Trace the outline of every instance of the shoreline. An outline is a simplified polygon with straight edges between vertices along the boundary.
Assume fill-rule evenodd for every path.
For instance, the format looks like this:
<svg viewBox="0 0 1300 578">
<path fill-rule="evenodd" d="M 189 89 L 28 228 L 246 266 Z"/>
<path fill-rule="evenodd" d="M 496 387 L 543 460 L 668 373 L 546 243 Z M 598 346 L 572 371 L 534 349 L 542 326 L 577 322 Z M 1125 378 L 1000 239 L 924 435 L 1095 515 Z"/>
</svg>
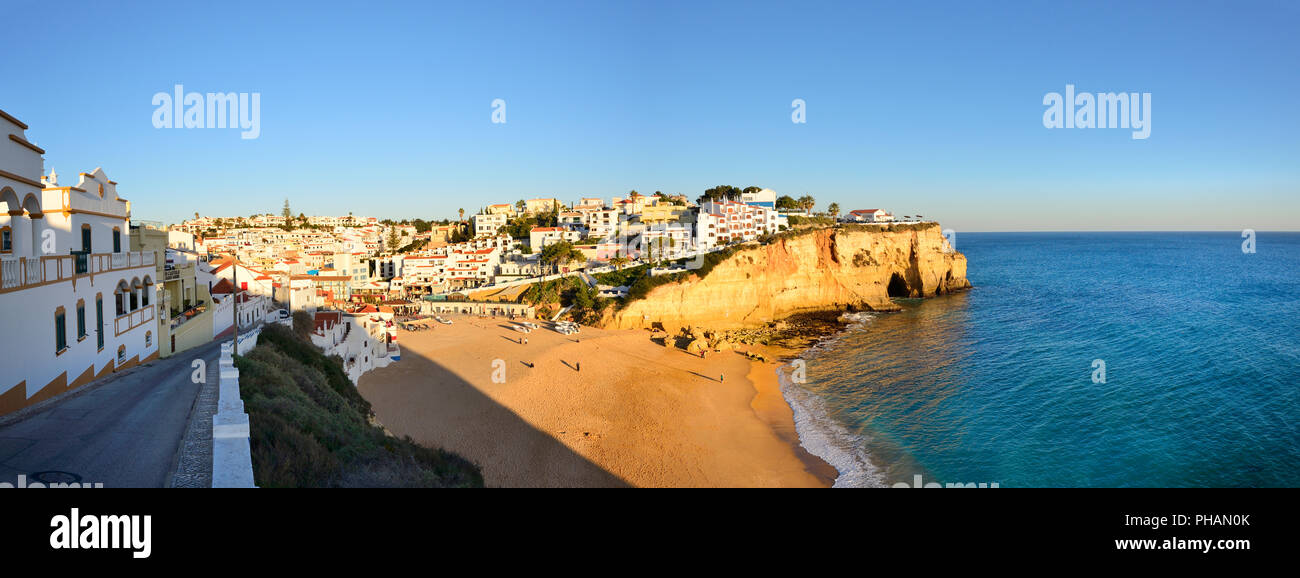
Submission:
<svg viewBox="0 0 1300 578">
<path fill-rule="evenodd" d="M 789 444 L 796 457 L 803 463 L 808 472 L 822 481 L 827 488 L 832 488 L 840 473 L 836 468 L 819 456 L 805 448 L 798 434 L 794 416 L 794 410 L 782 392 L 779 374 L 786 364 L 782 363 L 771 364 L 754 361 L 749 380 L 755 389 L 755 397 L 751 404 L 759 416 L 773 431 L 777 436 Z"/>
<path fill-rule="evenodd" d="M 543 327 L 526 334 L 510 330 L 507 320 L 454 315 L 454 324 L 420 332 L 399 332 L 403 361 L 366 373 L 358 383 L 358 391 L 373 404 L 377 420 L 397 436 L 409 436 L 422 444 L 454 451 L 479 464 L 489 486 L 808 487 L 831 487 L 839 472 L 802 446 L 795 427 L 793 410 L 784 398 L 776 372 L 785 362 L 752 360 L 736 352 L 714 353 L 705 358 L 652 342 L 653 332 L 641 330 L 607 330 L 584 327 L 579 335 L 565 336 Z M 741 347 L 775 359 L 791 354 L 789 348 L 757 345 Z"/>
</svg>

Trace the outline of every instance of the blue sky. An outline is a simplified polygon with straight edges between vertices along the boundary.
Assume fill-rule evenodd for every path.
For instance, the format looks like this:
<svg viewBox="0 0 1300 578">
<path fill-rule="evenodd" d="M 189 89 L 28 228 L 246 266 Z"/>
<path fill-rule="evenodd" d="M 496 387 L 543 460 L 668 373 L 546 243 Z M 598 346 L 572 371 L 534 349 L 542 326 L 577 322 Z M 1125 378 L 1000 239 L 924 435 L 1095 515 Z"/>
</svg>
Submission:
<svg viewBox="0 0 1300 578">
<path fill-rule="evenodd" d="M 553 195 L 563 200 L 659 190 L 696 196 L 714 184 L 761 185 L 795 197 L 811 193 L 819 203 L 933 216 L 956 230 L 1294 230 L 1300 228 L 1300 4 L 1292 2 L 874 2 L 870 3 L 538 2 L 191 3 L 3 1 L 5 18 L 25 30 L 0 51 L 0 107 L 32 126 L 28 133 L 64 180 L 101 165 L 133 205 L 133 217 L 174 222 L 190 216 L 278 213 L 287 196 L 295 213 L 441 218 L 496 202 Z M 179 83 L 196 92 L 261 92 L 261 137 L 242 141 L 237 130 L 154 129 L 152 96 Z M 1044 129 L 1044 94 L 1063 91 L 1068 83 L 1082 92 L 1151 92 L 1151 138 L 1135 141 L 1128 130 Z M 807 124 L 791 123 L 791 100 L 807 102 Z M 490 123 L 495 98 L 506 100 L 506 124 Z"/>
</svg>

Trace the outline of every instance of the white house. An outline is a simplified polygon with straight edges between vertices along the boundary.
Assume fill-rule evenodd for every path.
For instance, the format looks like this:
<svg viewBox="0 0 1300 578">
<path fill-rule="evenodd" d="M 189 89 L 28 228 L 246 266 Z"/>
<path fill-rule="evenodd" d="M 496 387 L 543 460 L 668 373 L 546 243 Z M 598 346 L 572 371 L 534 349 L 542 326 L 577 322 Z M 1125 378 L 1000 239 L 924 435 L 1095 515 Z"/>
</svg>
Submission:
<svg viewBox="0 0 1300 578">
<path fill-rule="evenodd" d="M 855 210 L 851 211 L 844 217 L 844 221 L 849 222 L 876 223 L 892 222 L 894 220 L 893 215 L 882 209 L 867 209 L 865 210 Z"/>
<path fill-rule="evenodd" d="M 100 169 L 80 174 L 76 186 L 60 186 L 55 172 L 44 177 L 44 151 L 26 140 L 24 123 L 0 110 L 0 193 L 0 271 L 0 311 L 6 316 L 0 344 L 7 360 L 0 369 L 0 414 L 8 413 L 70 390 L 105 375 L 158 357 L 154 251 L 130 252 L 130 203 L 118 196 L 115 183 Z"/>
<path fill-rule="evenodd" d="M 541 251 L 547 245 L 563 241 L 575 242 L 581 239 L 581 233 L 577 231 L 571 230 L 561 227 L 533 227 L 530 231 L 530 247 L 535 252 Z"/>
</svg>

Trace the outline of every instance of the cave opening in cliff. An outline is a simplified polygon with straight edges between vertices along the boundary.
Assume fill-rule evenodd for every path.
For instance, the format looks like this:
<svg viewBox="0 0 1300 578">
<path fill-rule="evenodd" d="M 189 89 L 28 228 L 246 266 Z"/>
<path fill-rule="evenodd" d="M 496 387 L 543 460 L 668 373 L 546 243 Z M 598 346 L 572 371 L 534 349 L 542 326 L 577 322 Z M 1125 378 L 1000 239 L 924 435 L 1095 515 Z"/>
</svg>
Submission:
<svg viewBox="0 0 1300 578">
<path fill-rule="evenodd" d="M 899 273 L 895 272 L 892 275 L 887 288 L 887 293 L 890 298 L 906 298 L 911 297 L 911 292 L 907 282 Z"/>
</svg>

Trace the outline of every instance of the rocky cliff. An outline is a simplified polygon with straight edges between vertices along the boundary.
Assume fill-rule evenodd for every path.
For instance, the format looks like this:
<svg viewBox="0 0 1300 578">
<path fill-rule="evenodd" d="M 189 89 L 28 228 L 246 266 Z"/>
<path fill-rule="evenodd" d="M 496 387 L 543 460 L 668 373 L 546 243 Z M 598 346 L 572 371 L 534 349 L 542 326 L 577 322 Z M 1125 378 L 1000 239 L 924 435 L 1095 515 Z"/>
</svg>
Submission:
<svg viewBox="0 0 1300 578">
<path fill-rule="evenodd" d="M 701 276 L 694 273 L 679 281 L 655 287 L 644 297 L 606 314 L 601 325 L 612 328 L 640 328 L 658 325 L 671 332 L 690 326 L 722 330 L 760 327 L 772 321 L 797 313 L 844 310 L 897 310 L 890 297 L 929 297 L 971 287 L 966 278 L 966 259 L 962 254 L 951 251 L 937 223 L 880 226 L 857 225 L 786 233 L 767 244 L 742 248 Z"/>
</svg>

